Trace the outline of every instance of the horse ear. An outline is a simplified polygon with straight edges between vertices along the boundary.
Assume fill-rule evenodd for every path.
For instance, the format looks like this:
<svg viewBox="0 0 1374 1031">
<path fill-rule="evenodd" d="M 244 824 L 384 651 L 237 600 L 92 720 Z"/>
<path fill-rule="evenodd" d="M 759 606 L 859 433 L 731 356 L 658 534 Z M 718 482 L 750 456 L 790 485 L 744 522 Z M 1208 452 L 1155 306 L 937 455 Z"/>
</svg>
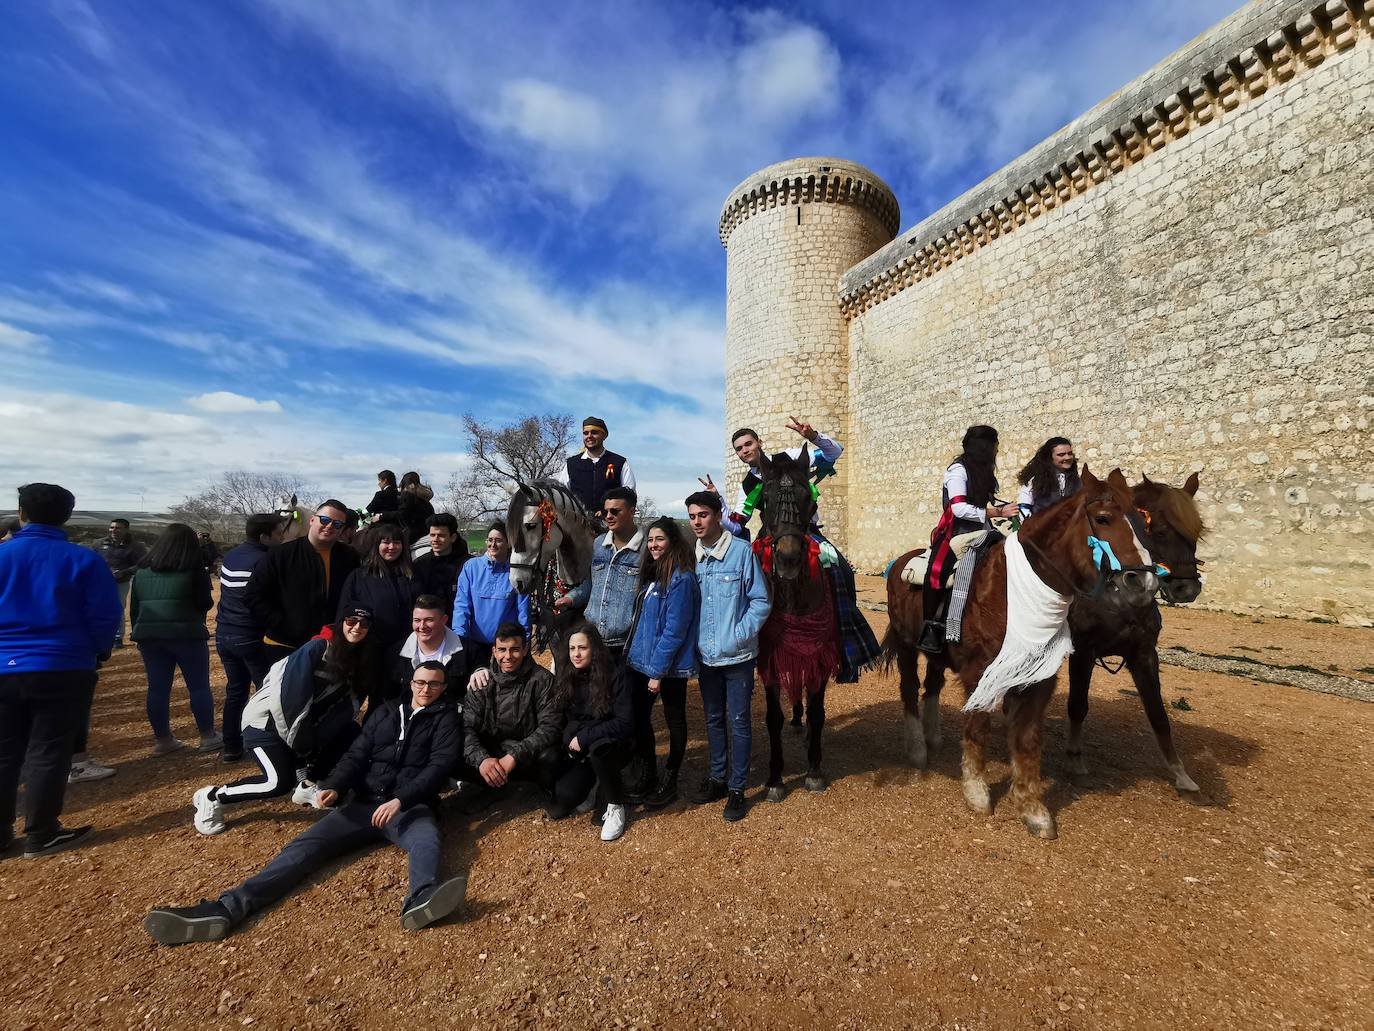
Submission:
<svg viewBox="0 0 1374 1031">
<path fill-rule="evenodd" d="M 1148 485 L 1152 482 L 1144 471 L 1142 471 L 1142 485 Z"/>
<path fill-rule="evenodd" d="M 1191 496 L 1195 495 L 1199 487 L 1199 474 L 1195 470 L 1188 478 L 1182 488 L 1185 492 Z"/>
<path fill-rule="evenodd" d="M 1080 475 L 1080 480 L 1083 486 L 1091 489 L 1095 489 L 1101 487 L 1101 481 L 1091 473 L 1089 467 L 1085 464 L 1082 469 Z"/>
<path fill-rule="evenodd" d="M 1130 488 L 1120 468 L 1118 467 L 1111 470 L 1108 476 L 1107 483 L 1115 489 L 1127 495 L 1130 495 Z"/>
<path fill-rule="evenodd" d="M 765 452 L 760 451 L 758 459 L 760 472 L 771 469 L 772 462 L 771 461 Z"/>
<path fill-rule="evenodd" d="M 811 464 L 811 454 L 809 444 L 803 444 L 797 462 L 803 470 L 810 470 Z"/>
</svg>

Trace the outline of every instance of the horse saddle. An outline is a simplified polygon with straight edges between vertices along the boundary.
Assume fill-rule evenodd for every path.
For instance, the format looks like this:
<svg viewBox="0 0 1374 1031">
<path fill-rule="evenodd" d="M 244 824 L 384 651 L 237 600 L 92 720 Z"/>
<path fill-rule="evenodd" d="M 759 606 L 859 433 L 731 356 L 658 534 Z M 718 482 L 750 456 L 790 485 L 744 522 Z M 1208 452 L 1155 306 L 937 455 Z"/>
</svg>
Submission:
<svg viewBox="0 0 1374 1031">
<path fill-rule="evenodd" d="M 901 573 L 901 580 L 915 586 L 920 586 L 925 578 L 932 552 L 928 551 L 911 559 Z M 951 569 L 956 568 L 959 560 L 966 552 L 986 534 L 986 530 L 981 529 L 954 536 L 950 542 L 951 552 L 954 559 Z"/>
</svg>

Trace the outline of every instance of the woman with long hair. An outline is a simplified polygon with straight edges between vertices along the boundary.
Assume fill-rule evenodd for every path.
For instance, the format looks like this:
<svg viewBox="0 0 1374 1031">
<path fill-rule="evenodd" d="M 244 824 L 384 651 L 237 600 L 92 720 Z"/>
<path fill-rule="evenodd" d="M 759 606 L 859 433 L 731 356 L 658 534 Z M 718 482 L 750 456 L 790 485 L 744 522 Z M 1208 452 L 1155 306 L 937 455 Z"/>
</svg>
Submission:
<svg viewBox="0 0 1374 1031">
<path fill-rule="evenodd" d="M 436 513 L 431 502 L 434 495 L 433 489 L 421 482 L 419 472 L 409 471 L 401 477 L 396 513 L 400 523 L 406 531 L 407 545 L 411 546 L 428 532 L 428 519 Z"/>
<path fill-rule="evenodd" d="M 399 495 L 396 475 L 391 469 L 383 469 L 377 475 L 377 483 L 378 489 L 366 507 L 366 512 L 373 516 L 395 511 L 399 505 Z"/>
<path fill-rule="evenodd" d="M 169 714 L 170 699 L 175 670 L 181 670 L 200 737 L 200 751 L 213 751 L 222 747 L 222 738 L 215 730 L 214 702 L 210 687 L 210 663 L 206 614 L 213 605 L 210 577 L 202 561 L 200 543 L 195 530 L 183 523 L 169 523 L 133 576 L 130 591 L 131 639 L 137 644 L 147 675 L 146 713 L 154 736 L 153 754 L 161 757 L 185 746 L 171 732 Z"/>
<path fill-rule="evenodd" d="M 358 539 L 361 561 L 359 568 L 350 573 L 343 586 L 338 609 L 339 614 L 359 607 L 368 610 L 372 615 L 371 635 L 379 652 L 390 660 L 411 631 L 411 618 L 414 601 L 420 592 L 403 528 L 395 524 L 383 523 L 369 527 Z"/>
<path fill-rule="evenodd" d="M 193 794 L 194 825 L 201 834 L 217 834 L 225 829 L 223 805 L 275 797 L 291 792 L 296 804 L 314 805 L 318 780 L 327 775 L 360 731 L 356 721 L 374 668 L 371 614 L 363 608 L 343 611 L 339 620 L 271 667 L 258 691 L 250 697 L 241 719 L 245 751 L 257 762 L 260 772 L 228 784 L 204 786 Z"/>
<path fill-rule="evenodd" d="M 625 677 L 617 675 L 616 663 L 596 628 L 583 620 L 572 625 L 565 636 L 568 662 L 559 662 L 555 683 L 555 703 L 566 709 L 567 717 L 563 738 L 566 756 L 555 775 L 554 800 L 547 812 L 552 819 L 562 819 L 574 813 L 597 791 L 592 803 L 600 812 L 602 841 L 613 841 L 624 834 L 627 817 L 621 767 L 629 753 L 633 722 L 633 709 Z"/>
<path fill-rule="evenodd" d="M 1021 487 L 1018 498 L 1018 507 L 1024 519 L 1028 518 L 1076 492 L 1082 486 L 1072 443 L 1068 438 L 1056 436 L 1048 439 L 1037 451 L 1017 477 Z"/>
<path fill-rule="evenodd" d="M 695 549 L 675 519 L 664 517 L 654 521 L 645 529 L 645 557 L 641 563 L 639 595 L 625 658 L 634 706 L 636 754 L 645 762 L 649 784 L 641 799 L 650 808 L 664 807 L 676 799 L 678 777 L 687 743 L 686 699 L 688 679 L 696 673 L 696 647 L 700 608 L 700 590 L 695 573 Z M 656 740 L 652 723 L 653 706 L 661 696 L 669 737 L 669 752 L 663 778 L 657 776 Z"/>
</svg>

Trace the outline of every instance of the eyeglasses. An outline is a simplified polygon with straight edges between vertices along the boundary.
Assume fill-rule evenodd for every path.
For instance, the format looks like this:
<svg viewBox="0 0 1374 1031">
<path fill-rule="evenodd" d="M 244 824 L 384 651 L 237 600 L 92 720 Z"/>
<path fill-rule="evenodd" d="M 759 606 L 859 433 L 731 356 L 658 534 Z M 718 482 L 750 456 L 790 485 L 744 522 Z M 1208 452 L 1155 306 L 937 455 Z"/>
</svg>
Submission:
<svg viewBox="0 0 1374 1031">
<path fill-rule="evenodd" d="M 322 528 L 327 528 L 332 525 L 336 525 L 342 528 L 346 526 L 347 522 L 346 518 L 332 517 L 316 513 L 315 517 Z"/>
<path fill-rule="evenodd" d="M 342 622 L 344 626 L 351 628 L 361 626 L 365 628 L 370 627 L 370 621 L 362 617 L 356 616 L 349 616 L 344 618 Z"/>
<path fill-rule="evenodd" d="M 417 688 L 428 689 L 436 689 L 445 686 L 445 681 L 441 680 L 428 680 L 415 678 L 410 681 L 411 685 Z"/>
</svg>

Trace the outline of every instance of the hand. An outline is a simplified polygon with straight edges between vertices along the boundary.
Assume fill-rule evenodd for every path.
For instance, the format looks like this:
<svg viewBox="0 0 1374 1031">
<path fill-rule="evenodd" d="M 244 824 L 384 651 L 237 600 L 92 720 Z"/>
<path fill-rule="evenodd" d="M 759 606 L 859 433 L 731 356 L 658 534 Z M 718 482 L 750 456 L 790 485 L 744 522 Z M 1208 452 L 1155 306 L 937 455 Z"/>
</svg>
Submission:
<svg viewBox="0 0 1374 1031">
<path fill-rule="evenodd" d="M 1016 516 L 1020 511 L 1018 503 L 1007 503 L 1001 507 L 1001 513 L 1003 518 L 1010 518 Z"/>
<path fill-rule="evenodd" d="M 468 690 L 481 690 L 488 684 L 491 678 L 491 673 L 489 669 L 483 668 L 474 671 L 470 677 L 468 684 Z"/>
<path fill-rule="evenodd" d="M 660 692 L 661 684 L 661 678 L 652 678 L 648 680 L 648 690 L 652 693 L 656 695 Z"/>
<path fill-rule="evenodd" d="M 338 793 L 330 789 L 321 789 L 316 797 L 316 804 L 318 808 L 327 808 L 332 807 L 338 798 Z"/>
<path fill-rule="evenodd" d="M 581 747 L 576 735 L 570 741 L 568 745 L 569 752 L 580 753 Z"/>
<path fill-rule="evenodd" d="M 714 484 L 713 479 L 709 473 L 705 478 L 698 477 L 698 481 L 702 486 L 705 489 L 720 496 L 720 489 Z"/>
<path fill-rule="evenodd" d="M 479 772 L 486 784 L 494 788 L 503 787 L 507 781 L 507 773 L 498 759 L 488 758 L 479 765 Z"/>
<path fill-rule="evenodd" d="M 512 755 L 508 754 L 501 758 L 498 762 L 504 772 L 508 776 L 516 767 L 517 761 Z"/>
<path fill-rule="evenodd" d="M 400 799 L 393 799 L 378 806 L 374 812 L 371 820 L 372 826 L 379 829 L 385 827 L 401 810 L 401 804 Z"/>
<path fill-rule="evenodd" d="M 574 605 L 574 600 L 571 596 L 565 595 L 553 601 L 553 607 L 556 611 L 560 611 Z"/>
<path fill-rule="evenodd" d="M 801 435 L 810 442 L 814 442 L 818 434 L 816 430 L 808 423 L 802 422 L 792 415 L 789 419 L 788 428 Z"/>
</svg>

